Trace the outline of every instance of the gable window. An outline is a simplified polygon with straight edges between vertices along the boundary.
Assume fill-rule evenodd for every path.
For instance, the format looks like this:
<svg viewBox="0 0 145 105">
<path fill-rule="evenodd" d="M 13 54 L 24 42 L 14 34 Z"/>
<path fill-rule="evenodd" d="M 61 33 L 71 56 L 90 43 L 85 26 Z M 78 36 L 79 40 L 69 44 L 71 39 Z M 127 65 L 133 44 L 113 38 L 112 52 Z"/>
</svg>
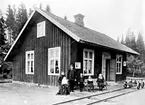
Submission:
<svg viewBox="0 0 145 105">
<path fill-rule="evenodd" d="M 48 75 L 59 75 L 60 73 L 60 55 L 61 55 L 60 51 L 60 47 L 56 47 L 52 48 L 49 48 L 48 51 Z"/>
<path fill-rule="evenodd" d="M 37 38 L 45 36 L 45 21 L 38 23 L 37 26 Z"/>
<path fill-rule="evenodd" d="M 117 55 L 116 60 L 116 74 L 122 74 L 122 55 Z"/>
<path fill-rule="evenodd" d="M 84 48 L 83 55 L 83 74 L 86 75 L 93 75 L 94 73 L 94 51 L 93 50 L 85 49 Z"/>
<path fill-rule="evenodd" d="M 25 73 L 28 74 L 34 74 L 34 51 L 26 51 L 25 57 L 26 59 L 24 60 L 26 61 L 25 64 L 26 62 L 25 66 L 26 64 L 25 69 Z"/>
</svg>

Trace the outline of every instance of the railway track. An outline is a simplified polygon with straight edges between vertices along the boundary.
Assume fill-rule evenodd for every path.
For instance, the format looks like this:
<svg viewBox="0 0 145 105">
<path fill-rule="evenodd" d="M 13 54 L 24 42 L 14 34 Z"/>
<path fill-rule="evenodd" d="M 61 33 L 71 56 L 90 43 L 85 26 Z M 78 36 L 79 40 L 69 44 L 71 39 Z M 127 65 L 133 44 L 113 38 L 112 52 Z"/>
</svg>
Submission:
<svg viewBox="0 0 145 105">
<path fill-rule="evenodd" d="M 52 105 L 91 105 L 104 101 L 117 97 L 119 97 L 119 96 L 127 94 L 138 90 L 136 88 L 122 89 L 124 88 L 116 90 L 105 92 L 98 94 L 97 93 L 93 95 L 88 96 L 75 99 L 62 102 L 54 104 Z"/>
</svg>

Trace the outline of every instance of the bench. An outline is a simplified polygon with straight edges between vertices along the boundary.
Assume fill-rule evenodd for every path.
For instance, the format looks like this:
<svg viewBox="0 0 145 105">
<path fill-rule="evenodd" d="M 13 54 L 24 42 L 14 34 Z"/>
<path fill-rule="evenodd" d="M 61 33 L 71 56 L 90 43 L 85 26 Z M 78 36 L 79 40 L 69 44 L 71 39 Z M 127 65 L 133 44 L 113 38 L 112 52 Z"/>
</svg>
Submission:
<svg viewBox="0 0 145 105">
<path fill-rule="evenodd" d="M 90 91 L 99 90 L 99 87 L 97 82 L 97 78 L 93 79 L 91 80 L 93 80 L 93 84 L 91 85 L 88 84 L 88 79 L 85 79 L 84 82 L 84 88 L 86 91 Z M 107 89 L 107 82 L 105 80 L 104 84 L 104 88 L 102 89 Z"/>
</svg>

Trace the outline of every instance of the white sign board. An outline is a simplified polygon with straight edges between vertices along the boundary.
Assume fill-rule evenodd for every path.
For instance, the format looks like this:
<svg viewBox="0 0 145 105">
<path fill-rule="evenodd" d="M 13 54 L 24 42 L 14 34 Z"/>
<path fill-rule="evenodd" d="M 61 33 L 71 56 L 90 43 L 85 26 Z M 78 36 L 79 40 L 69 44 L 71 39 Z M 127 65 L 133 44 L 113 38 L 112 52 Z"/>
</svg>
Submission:
<svg viewBox="0 0 145 105">
<path fill-rule="evenodd" d="M 81 63 L 79 62 L 75 62 L 75 69 L 81 69 Z"/>
</svg>

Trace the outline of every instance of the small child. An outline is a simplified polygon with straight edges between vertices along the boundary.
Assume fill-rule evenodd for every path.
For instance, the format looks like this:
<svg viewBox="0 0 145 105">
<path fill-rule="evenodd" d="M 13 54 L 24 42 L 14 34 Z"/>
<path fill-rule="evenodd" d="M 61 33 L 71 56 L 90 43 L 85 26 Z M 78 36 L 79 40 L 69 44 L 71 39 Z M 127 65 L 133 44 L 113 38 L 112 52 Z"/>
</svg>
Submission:
<svg viewBox="0 0 145 105">
<path fill-rule="evenodd" d="M 94 91 L 94 89 L 93 80 L 91 76 L 89 76 L 88 79 L 87 83 L 88 82 L 89 91 Z"/>
<path fill-rule="evenodd" d="M 80 92 L 84 91 L 83 90 L 84 84 L 84 80 L 83 75 L 84 74 L 80 73 L 80 78 L 79 80 Z"/>
<path fill-rule="evenodd" d="M 62 89 L 62 93 L 60 94 L 65 95 L 66 95 L 70 94 L 68 82 L 67 78 L 64 76 L 62 80 L 62 85 L 61 83 Z"/>
<path fill-rule="evenodd" d="M 57 95 L 60 94 L 61 90 L 61 86 L 63 77 L 65 76 L 63 71 L 62 73 L 61 71 L 61 73 L 58 79 L 59 91 L 58 89 Z"/>
</svg>

